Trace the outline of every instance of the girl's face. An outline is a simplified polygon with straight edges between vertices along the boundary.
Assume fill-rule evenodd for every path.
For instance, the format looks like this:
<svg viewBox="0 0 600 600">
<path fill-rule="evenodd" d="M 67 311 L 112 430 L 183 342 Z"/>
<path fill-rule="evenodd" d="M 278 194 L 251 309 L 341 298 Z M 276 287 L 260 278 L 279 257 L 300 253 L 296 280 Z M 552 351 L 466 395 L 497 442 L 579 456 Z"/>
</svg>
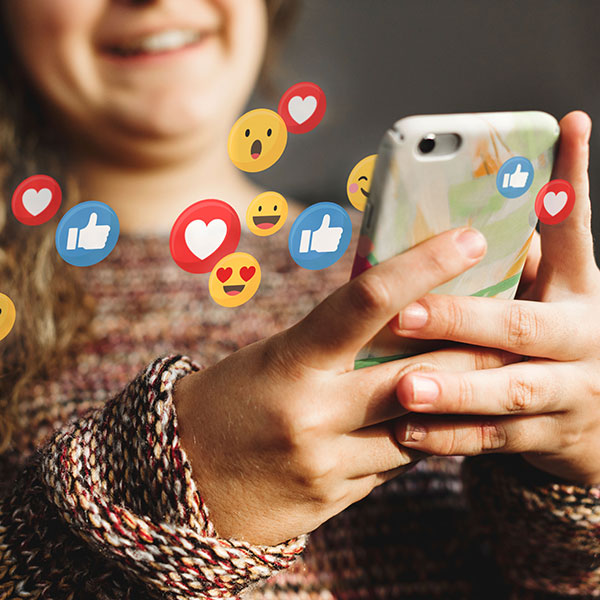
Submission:
<svg viewBox="0 0 600 600">
<path fill-rule="evenodd" d="M 64 125 L 86 142 L 98 143 L 106 149 L 125 139 L 141 139 L 147 142 L 198 135 L 207 140 L 228 127 L 247 99 L 259 71 L 266 43 L 267 20 L 265 0 L 7 0 L 2 5 L 16 49 L 35 86 L 59 114 Z"/>
</svg>

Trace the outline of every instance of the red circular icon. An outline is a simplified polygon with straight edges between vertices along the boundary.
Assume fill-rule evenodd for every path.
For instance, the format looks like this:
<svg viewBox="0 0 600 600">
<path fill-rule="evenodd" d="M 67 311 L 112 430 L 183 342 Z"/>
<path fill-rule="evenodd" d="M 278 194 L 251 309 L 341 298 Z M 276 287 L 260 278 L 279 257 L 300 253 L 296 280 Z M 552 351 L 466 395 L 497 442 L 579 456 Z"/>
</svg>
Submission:
<svg viewBox="0 0 600 600">
<path fill-rule="evenodd" d="M 326 111 L 326 96 L 322 89 L 316 84 L 309 82 L 303 82 L 294 85 L 287 90 L 282 97 L 279 104 L 278 111 L 279 115 L 283 118 L 289 132 L 295 134 L 304 134 L 314 129 L 321 121 Z"/>
<path fill-rule="evenodd" d="M 61 204 L 62 198 L 62 191 L 56 180 L 46 175 L 34 175 L 24 180 L 15 190 L 12 197 L 12 210 L 15 217 L 18 221 L 26 225 L 35 226 L 43 224 L 50 220 L 57 212 Z"/>
<path fill-rule="evenodd" d="M 172 257 L 179 267 L 186 271 L 197 274 L 210 272 L 220 259 L 236 250 L 241 236 L 241 227 L 239 218 L 235 210 L 225 202 L 213 199 L 208 199 L 197 202 L 190 206 L 181 213 L 173 225 L 170 236 L 170 249 Z"/>
<path fill-rule="evenodd" d="M 572 210 L 575 202 L 575 193 L 573 188 L 570 183 L 565 180 L 557 179 L 551 181 L 542 187 L 536 196 L 535 207 L 535 211 L 538 218 L 542 223 L 549 225 L 556 224 L 561 222 L 568 217 Z"/>
</svg>

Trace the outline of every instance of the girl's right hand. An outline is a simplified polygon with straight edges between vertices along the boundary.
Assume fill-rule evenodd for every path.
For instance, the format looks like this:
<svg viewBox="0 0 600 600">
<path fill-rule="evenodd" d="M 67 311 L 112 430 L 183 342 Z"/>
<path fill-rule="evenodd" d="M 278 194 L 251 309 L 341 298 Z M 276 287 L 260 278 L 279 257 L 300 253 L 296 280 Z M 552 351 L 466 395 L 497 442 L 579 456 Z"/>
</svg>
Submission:
<svg viewBox="0 0 600 600">
<path fill-rule="evenodd" d="M 319 525 L 370 493 L 373 488 L 399 474 L 425 454 L 404 448 L 396 442 L 392 420 L 406 413 L 395 396 L 397 381 L 410 370 L 467 370 L 496 367 L 515 359 L 506 353 L 471 347 L 447 349 L 354 371 L 355 354 L 383 327 L 407 305 L 479 262 L 486 250 L 485 238 L 473 229 L 460 228 L 443 233 L 368 270 L 338 289 L 293 327 L 241 349 L 210 368 L 187 375 L 176 384 L 174 399 L 177 411 L 181 443 L 190 460 L 195 479 L 218 535 L 259 544 L 274 545 L 316 529 Z"/>
</svg>

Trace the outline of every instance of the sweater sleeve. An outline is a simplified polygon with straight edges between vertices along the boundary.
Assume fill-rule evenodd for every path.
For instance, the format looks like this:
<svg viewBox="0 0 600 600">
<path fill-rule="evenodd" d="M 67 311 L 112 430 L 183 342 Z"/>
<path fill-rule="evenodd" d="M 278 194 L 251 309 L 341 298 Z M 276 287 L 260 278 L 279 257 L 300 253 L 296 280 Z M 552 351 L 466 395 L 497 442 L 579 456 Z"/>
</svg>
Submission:
<svg viewBox="0 0 600 600">
<path fill-rule="evenodd" d="M 477 536 L 490 551 L 511 590 L 510 598 L 520 599 L 594 597 L 598 595 L 600 588 L 600 486 L 574 485 L 535 468 L 519 455 L 492 454 L 466 458 L 462 466 L 462 473 L 474 528 Z"/>
<path fill-rule="evenodd" d="M 102 409 L 94 410 L 57 432 L 34 456 L 0 504 L 0 597 L 5 598 L 166 598 L 171 599 L 230 598 L 292 564 L 305 548 L 307 536 L 300 536 L 276 546 L 259 546 L 218 536 L 192 477 L 192 467 L 179 441 L 172 389 L 177 379 L 198 368 L 185 357 L 175 356 L 155 361 Z"/>
</svg>

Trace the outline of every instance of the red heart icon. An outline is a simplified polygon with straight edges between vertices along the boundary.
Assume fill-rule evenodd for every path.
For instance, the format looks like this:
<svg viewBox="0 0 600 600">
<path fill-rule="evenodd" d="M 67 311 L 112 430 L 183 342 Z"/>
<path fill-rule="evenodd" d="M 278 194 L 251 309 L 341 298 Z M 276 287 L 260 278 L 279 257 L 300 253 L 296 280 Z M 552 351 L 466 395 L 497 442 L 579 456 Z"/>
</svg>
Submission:
<svg viewBox="0 0 600 600">
<path fill-rule="evenodd" d="M 233 270 L 230 266 L 226 268 L 219 268 L 217 271 L 217 277 L 221 283 L 225 282 L 232 276 Z"/>
<path fill-rule="evenodd" d="M 256 269 L 253 265 L 249 267 L 242 267 L 240 270 L 240 275 L 242 279 L 246 282 L 250 280 L 254 275 L 256 271 Z"/>
</svg>

